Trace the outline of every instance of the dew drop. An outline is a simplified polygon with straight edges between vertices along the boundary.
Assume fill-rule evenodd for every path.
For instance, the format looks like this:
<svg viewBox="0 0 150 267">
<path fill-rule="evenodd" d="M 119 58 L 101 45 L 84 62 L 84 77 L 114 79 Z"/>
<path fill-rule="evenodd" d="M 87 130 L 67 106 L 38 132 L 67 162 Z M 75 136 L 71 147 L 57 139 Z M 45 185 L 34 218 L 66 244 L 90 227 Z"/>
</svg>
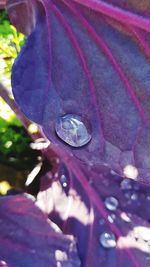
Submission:
<svg viewBox="0 0 150 267">
<path fill-rule="evenodd" d="M 60 182 L 63 187 L 67 187 L 67 185 L 68 185 L 66 176 L 63 174 L 60 176 Z"/>
<path fill-rule="evenodd" d="M 80 116 L 72 114 L 67 114 L 62 117 L 58 118 L 57 122 L 56 123 L 56 132 L 60 139 L 61 139 L 66 143 L 73 147 L 81 147 L 87 144 L 91 139 L 91 135 L 88 130 L 84 122 L 82 121 Z"/>
<path fill-rule="evenodd" d="M 108 220 L 110 223 L 114 223 L 115 219 L 116 219 L 116 215 L 115 214 L 111 214 L 109 215 L 108 216 Z"/>
<path fill-rule="evenodd" d="M 135 200 L 134 201 L 138 200 L 138 194 L 137 193 L 133 193 L 132 195 L 131 193 L 131 200 Z"/>
<path fill-rule="evenodd" d="M 100 237 L 99 242 L 100 240 L 101 245 L 105 248 L 111 248 L 116 247 L 116 239 L 114 235 L 114 234 L 106 232 L 105 232 L 101 234 Z"/>
<path fill-rule="evenodd" d="M 123 211 L 120 215 L 121 219 L 126 222 L 131 222 L 131 220 L 128 214 L 124 212 Z"/>
<path fill-rule="evenodd" d="M 108 197 L 104 200 L 106 201 L 104 202 L 107 209 L 113 211 L 117 209 L 118 205 L 118 200 L 116 198 L 112 197 Z"/>
<path fill-rule="evenodd" d="M 122 190 L 131 190 L 132 189 L 132 185 L 130 180 L 129 179 L 125 179 L 121 182 L 120 186 Z"/>
</svg>

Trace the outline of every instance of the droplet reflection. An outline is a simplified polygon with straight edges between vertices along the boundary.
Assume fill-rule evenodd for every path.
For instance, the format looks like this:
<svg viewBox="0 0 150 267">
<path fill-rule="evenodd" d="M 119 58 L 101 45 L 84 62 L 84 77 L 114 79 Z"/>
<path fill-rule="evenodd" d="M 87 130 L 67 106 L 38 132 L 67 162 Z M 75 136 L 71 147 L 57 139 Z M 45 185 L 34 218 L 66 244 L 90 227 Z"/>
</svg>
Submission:
<svg viewBox="0 0 150 267">
<path fill-rule="evenodd" d="M 100 236 L 100 240 L 99 238 L 101 245 L 105 248 L 112 248 L 116 247 L 116 239 L 113 233 L 104 232 L 104 234 L 103 232 Z"/>
<path fill-rule="evenodd" d="M 88 130 L 86 125 L 85 124 L 82 120 L 80 116 L 73 114 L 68 114 L 61 117 L 59 117 L 56 123 L 56 132 L 60 139 L 64 140 L 63 141 L 71 146 L 76 147 L 81 147 L 87 144 L 91 139 L 91 135 Z"/>
<path fill-rule="evenodd" d="M 116 219 L 116 215 L 115 214 L 111 214 L 109 215 L 108 216 L 108 220 L 110 223 L 114 223 L 115 219 Z"/>
<path fill-rule="evenodd" d="M 118 205 L 118 200 L 116 198 L 112 197 L 108 197 L 104 200 L 106 201 L 104 202 L 107 209 L 113 211 L 117 209 Z"/>
<path fill-rule="evenodd" d="M 66 176 L 63 174 L 60 176 L 60 181 L 63 187 L 67 187 L 67 185 L 68 185 Z"/>
</svg>

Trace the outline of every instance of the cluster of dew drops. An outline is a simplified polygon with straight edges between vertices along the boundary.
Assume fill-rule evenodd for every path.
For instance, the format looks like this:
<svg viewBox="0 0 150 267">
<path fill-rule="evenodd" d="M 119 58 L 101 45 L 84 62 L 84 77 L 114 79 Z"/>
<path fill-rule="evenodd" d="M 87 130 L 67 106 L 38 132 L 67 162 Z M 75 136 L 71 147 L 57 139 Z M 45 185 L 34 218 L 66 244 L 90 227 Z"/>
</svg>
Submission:
<svg viewBox="0 0 150 267">
<path fill-rule="evenodd" d="M 137 201 L 138 199 L 138 190 L 140 189 L 139 185 L 135 182 L 135 184 L 132 180 L 125 178 L 121 181 L 120 186 L 121 190 L 122 190 L 124 195 L 127 200 L 128 198 L 128 203 L 130 203 L 133 201 Z M 116 197 L 110 196 L 108 197 L 106 197 L 104 201 L 104 204 L 106 208 L 110 213 L 109 215 L 108 213 L 107 221 L 112 224 L 113 223 L 118 219 L 115 213 L 119 205 L 119 202 Z M 111 232 L 106 232 L 108 231 L 101 233 L 99 239 L 100 244 L 105 248 L 115 248 L 117 245 L 117 239 L 115 235 Z M 142 238 L 142 240 L 146 242 L 149 247 L 148 249 L 150 250 L 150 232 L 146 231 L 147 235 L 146 239 L 145 236 L 144 232 L 143 232 L 141 237 L 140 234 L 134 237 L 137 242 L 138 238 Z M 127 212 L 122 212 L 120 215 L 120 219 L 127 223 L 130 223 L 131 221 L 130 214 L 125 213 Z M 104 225 L 106 222 L 103 218 L 99 220 L 99 224 Z M 148 198 L 147 196 L 147 200 L 150 200 L 149 196 Z"/>
<path fill-rule="evenodd" d="M 59 117 L 56 121 L 55 129 L 57 135 L 61 140 L 67 144 L 72 147 L 79 148 L 87 144 L 91 141 L 92 137 L 91 133 L 85 122 L 82 120 L 81 116 L 73 114 L 66 114 L 63 116 Z M 124 193 L 125 198 L 130 202 L 131 201 L 135 201 L 138 199 L 138 195 L 137 191 L 140 187 L 138 185 L 134 185 L 134 192 L 132 192 L 133 186 L 133 185 L 130 180 L 131 179 L 123 179 L 120 185 L 121 189 Z M 116 220 L 116 216 L 114 212 L 117 210 L 119 203 L 118 201 L 115 197 L 111 196 L 106 198 L 104 201 L 104 204 L 106 208 L 109 212 L 111 212 L 108 216 L 108 222 L 112 224 Z M 100 244 L 105 248 L 115 248 L 117 244 L 117 241 L 115 236 L 112 232 L 108 232 L 104 231 L 106 232 L 101 233 L 99 239 Z M 68 184 L 67 178 L 66 176 L 62 174 L 60 178 L 60 182 L 63 188 L 66 188 Z M 122 219 L 126 221 L 126 222 L 130 222 L 130 219 L 128 215 L 124 212 L 122 214 Z M 105 221 L 105 220 L 100 218 L 99 223 L 104 225 Z M 134 171 L 135 175 L 136 175 L 135 169 Z"/>
</svg>

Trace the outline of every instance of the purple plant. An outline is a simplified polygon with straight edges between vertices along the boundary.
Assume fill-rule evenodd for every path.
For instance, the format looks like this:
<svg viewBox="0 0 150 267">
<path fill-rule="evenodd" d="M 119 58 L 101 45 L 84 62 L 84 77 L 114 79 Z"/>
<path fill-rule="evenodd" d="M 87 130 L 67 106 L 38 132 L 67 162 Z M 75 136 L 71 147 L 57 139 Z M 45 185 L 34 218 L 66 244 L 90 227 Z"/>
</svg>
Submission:
<svg viewBox="0 0 150 267">
<path fill-rule="evenodd" d="M 129 0 L 125 1 L 113 0 L 52 0 L 14 1 L 8 0 L 8 10 L 13 23 L 21 31 L 27 34 L 28 38 L 19 56 L 16 60 L 12 72 L 12 84 L 14 96 L 19 107 L 28 118 L 41 126 L 42 130 L 51 143 L 46 152 L 47 157 L 52 150 L 56 156 L 53 170 L 45 173 L 41 179 L 41 185 L 36 201 L 36 208 L 32 202 L 32 212 L 27 208 L 29 200 L 22 196 L 3 198 L 1 211 L 2 221 L 2 232 L 9 243 L 14 242 L 14 250 L 9 258 L 11 250 L 1 249 L 2 241 L 0 245 L 0 258 L 7 264 L 2 266 L 56 266 L 71 267 L 75 266 L 90 267 L 106 266 L 117 267 L 146 267 L 150 265 L 150 231 L 149 227 L 150 217 L 149 209 L 150 199 L 149 195 L 150 151 L 150 92 L 149 88 L 150 82 L 149 76 L 150 70 L 149 62 L 150 58 L 149 36 L 150 26 L 150 5 L 148 1 Z M 22 234 L 12 237 L 10 229 L 12 225 L 6 225 L 6 220 L 12 222 Z M 25 227 L 29 227 L 31 219 L 31 227 L 39 229 L 27 236 L 22 233 Z M 35 254 L 35 260 L 30 261 L 31 255 L 28 250 L 32 240 L 37 244 L 33 247 Z M 53 228 L 59 227 L 63 233 L 56 234 L 48 225 L 44 228 L 47 219 Z M 55 238 L 56 243 L 45 243 L 46 234 Z M 23 248 L 29 261 L 24 262 Z M 50 250 L 50 262 L 47 261 L 47 250 Z M 3 213 L 3 208 L 8 209 L 7 216 Z M 44 253 L 42 257 L 40 251 L 44 247 Z M 77 245 L 77 253 L 75 249 L 75 240 Z M 72 243 L 68 238 L 72 235 Z M 15 249 L 20 253 L 17 257 Z M 38 208 L 44 212 L 43 216 Z"/>
</svg>

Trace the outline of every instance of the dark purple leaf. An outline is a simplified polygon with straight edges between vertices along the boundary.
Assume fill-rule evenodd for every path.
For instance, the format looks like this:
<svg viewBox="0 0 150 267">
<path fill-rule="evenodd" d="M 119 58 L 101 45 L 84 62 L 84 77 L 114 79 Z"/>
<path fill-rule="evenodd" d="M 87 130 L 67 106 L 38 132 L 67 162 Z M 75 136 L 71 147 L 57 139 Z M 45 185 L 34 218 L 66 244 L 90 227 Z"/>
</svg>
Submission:
<svg viewBox="0 0 150 267">
<path fill-rule="evenodd" d="M 11 267 L 39 267 L 43 266 L 45 267 L 54 266 L 52 267 L 58 266 L 71 267 L 80 266 L 80 265 L 75 246 L 75 242 L 71 236 L 65 236 L 60 233 L 55 231 L 53 227 L 51 222 L 48 223 L 46 217 L 35 205 L 33 201 L 22 195 L 5 197 L 0 199 L 0 266 Z"/>
<path fill-rule="evenodd" d="M 134 4 L 131 4 L 132 13 L 100 1 L 81 1 L 57 0 L 55 1 L 41 1 L 41 6 L 35 8 L 34 20 L 36 21 L 35 26 L 13 68 L 12 83 L 15 98 L 21 108 L 30 119 L 42 125 L 46 135 L 54 144 L 58 144 L 63 149 L 70 151 L 79 159 L 87 164 L 100 165 L 105 164 L 123 176 L 126 165 L 133 165 L 137 167 L 138 180 L 149 184 L 150 123 L 149 78 L 150 69 L 149 62 L 149 49 L 148 44 L 150 19 L 143 15 L 133 12 Z M 79 116 L 92 132 L 92 140 L 84 147 L 75 149 L 66 145 L 55 133 L 56 121 L 65 114 L 73 114 Z M 84 4 L 87 8 L 83 6 L 73 2 Z M 130 8 L 130 2 L 125 8 Z M 30 4 L 26 1 L 27 9 Z M 18 11 L 20 6 L 18 3 Z"/>
<path fill-rule="evenodd" d="M 35 25 L 35 17 L 37 1 L 35 0 L 30 1 L 26 0 L 7 0 L 7 10 L 9 14 L 11 21 L 17 29 L 19 31 L 20 31 L 25 34 L 28 35 L 31 33 Z"/>
<path fill-rule="evenodd" d="M 48 174 L 40 192 L 38 196 L 38 204 L 62 229 L 64 234 L 72 234 L 77 237 L 78 247 L 83 267 L 109 266 L 114 267 L 147 267 L 149 263 L 148 241 L 143 244 L 141 240 L 136 243 L 134 231 L 138 227 L 148 228 L 149 213 L 148 206 L 149 201 L 147 189 L 141 186 L 138 193 L 133 190 L 120 189 L 121 177 L 126 177 L 149 184 L 150 162 L 150 103 L 149 76 L 150 72 L 149 59 L 150 52 L 149 43 L 149 33 L 150 29 L 149 8 L 145 8 L 147 1 L 141 6 L 134 1 L 121 1 L 75 0 L 42 0 L 36 2 L 35 14 L 30 19 L 35 21 L 34 28 L 13 67 L 12 80 L 13 91 L 16 101 L 26 116 L 42 126 L 45 134 L 52 143 L 51 148 L 61 159 L 64 165 L 60 164 L 60 172 L 53 176 Z M 107 197 L 117 197 L 120 206 L 116 211 L 116 220 L 113 224 L 104 204 Z M 116 249 L 107 249 L 102 247 L 99 241 L 100 235 L 106 231 L 113 233 L 117 241 Z M 65 129 L 61 130 L 61 125 L 67 116 L 75 119 L 69 123 L 65 121 Z M 75 125 L 80 128 L 79 135 L 75 136 Z M 66 185 L 63 175 L 63 171 L 68 180 Z M 28 8 L 29 2 L 25 0 L 25 4 Z M 107 222 L 101 225 L 101 220 Z M 22 27 L 26 29 L 26 22 Z M 71 130 L 67 129 L 71 123 Z M 132 213 L 131 217 L 125 213 Z M 85 142 L 84 146 L 78 145 Z M 60 177 L 60 183 L 56 180 Z"/>
</svg>

